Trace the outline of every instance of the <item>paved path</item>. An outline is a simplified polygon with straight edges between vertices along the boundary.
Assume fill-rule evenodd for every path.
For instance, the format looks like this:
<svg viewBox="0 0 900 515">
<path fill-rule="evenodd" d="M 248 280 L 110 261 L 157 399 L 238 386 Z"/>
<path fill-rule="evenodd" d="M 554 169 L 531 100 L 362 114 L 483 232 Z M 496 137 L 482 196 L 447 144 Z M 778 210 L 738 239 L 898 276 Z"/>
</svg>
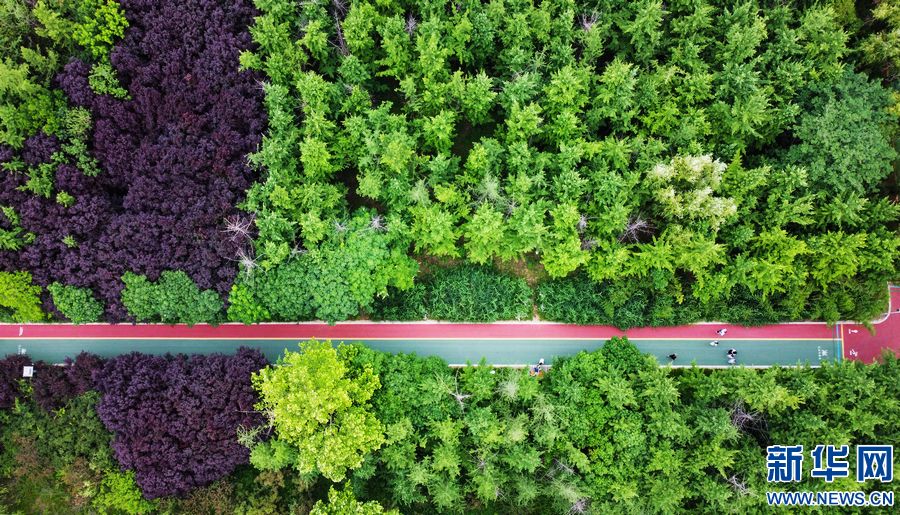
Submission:
<svg viewBox="0 0 900 515">
<path fill-rule="evenodd" d="M 871 334 L 865 327 L 857 324 L 839 324 L 839 330 L 843 343 L 845 359 L 854 359 L 870 363 L 879 358 L 883 349 L 890 349 L 900 357 L 900 286 L 891 286 L 891 294 L 890 311 L 884 319 L 874 324 L 875 334 Z"/>
<path fill-rule="evenodd" d="M 45 324 L 0 325 L 0 356 L 24 350 L 35 359 L 58 362 L 83 350 L 106 356 L 135 351 L 150 353 L 190 353 L 231 352 L 239 346 L 259 347 L 272 360 L 286 348 L 294 349 L 298 341 L 313 338 L 341 341 L 360 341 L 380 350 L 440 356 L 452 364 L 478 362 L 483 356 L 490 363 L 502 365 L 532 364 L 542 357 L 550 364 L 555 356 L 571 355 L 583 349 L 596 349 L 611 337 L 627 335 L 642 351 L 655 355 L 662 364 L 670 363 L 668 354 L 677 353 L 674 366 L 687 366 L 694 362 L 702 366 L 727 366 L 725 353 L 730 348 L 738 349 L 738 363 L 747 366 L 791 365 L 807 363 L 814 365 L 833 360 L 858 359 L 869 362 L 879 356 L 883 346 L 900 352 L 900 288 L 892 288 L 892 307 L 896 311 L 875 325 L 876 335 L 855 324 L 841 324 L 831 327 L 821 323 L 782 324 L 750 328 L 723 324 L 707 323 L 676 327 L 632 329 L 624 332 L 608 326 L 582 326 L 537 322 L 482 324 L 460 324 L 433 322 L 411 323 L 383 323 L 351 322 L 329 325 L 317 323 L 244 325 L 228 324 L 217 326 L 114 325 L 96 324 L 83 325 Z M 715 331 L 723 327 L 729 328 L 726 337 L 718 337 Z M 708 345 L 714 339 L 721 341 L 718 347 Z"/>
</svg>

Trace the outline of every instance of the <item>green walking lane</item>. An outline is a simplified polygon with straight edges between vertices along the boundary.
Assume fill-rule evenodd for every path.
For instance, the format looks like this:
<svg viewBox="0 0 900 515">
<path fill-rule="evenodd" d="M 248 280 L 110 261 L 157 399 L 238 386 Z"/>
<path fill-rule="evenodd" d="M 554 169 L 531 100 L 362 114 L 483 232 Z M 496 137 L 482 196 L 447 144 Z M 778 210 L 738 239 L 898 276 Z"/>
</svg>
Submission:
<svg viewBox="0 0 900 515">
<path fill-rule="evenodd" d="M 737 349 L 737 364 L 746 366 L 797 365 L 807 364 L 817 366 L 824 362 L 842 359 L 840 339 L 806 338 L 723 338 L 720 346 L 712 347 L 709 339 L 665 338 L 631 338 L 641 351 L 654 355 L 662 365 L 689 366 L 694 362 L 699 366 L 710 367 L 727 366 L 726 354 L 729 348 Z M 345 341 L 361 342 L 372 348 L 387 352 L 439 356 L 452 365 L 462 365 L 468 362 L 476 363 L 483 357 L 490 364 L 512 366 L 533 364 L 543 357 L 550 365 L 555 357 L 570 356 L 582 350 L 593 350 L 602 346 L 606 339 L 594 338 L 423 338 L 354 338 Z M 152 339 L 130 338 L 50 338 L 44 339 L 0 339 L 0 356 L 22 352 L 37 360 L 59 363 L 67 357 L 73 357 L 83 350 L 105 357 L 136 351 L 153 354 L 178 353 L 231 353 L 240 346 L 258 348 L 273 362 L 286 349 L 296 350 L 299 339 L 287 338 L 255 339 L 178 339 L 166 338 Z M 676 353 L 678 358 L 673 362 L 667 356 Z M 343 340 L 334 339 L 333 344 Z"/>
</svg>

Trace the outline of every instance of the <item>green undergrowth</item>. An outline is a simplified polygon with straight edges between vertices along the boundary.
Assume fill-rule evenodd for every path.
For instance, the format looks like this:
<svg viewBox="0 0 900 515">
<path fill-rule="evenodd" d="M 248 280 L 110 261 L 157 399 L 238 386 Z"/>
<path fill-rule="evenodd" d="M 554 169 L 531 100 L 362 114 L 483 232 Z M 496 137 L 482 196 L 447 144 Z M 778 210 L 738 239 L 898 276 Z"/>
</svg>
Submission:
<svg viewBox="0 0 900 515">
<path fill-rule="evenodd" d="M 406 291 L 392 290 L 387 298 L 376 303 L 372 318 L 380 320 L 436 320 L 482 322 L 491 322 L 499 320 L 530 320 L 532 316 L 532 291 L 524 279 L 502 273 L 488 267 L 469 265 L 437 270 L 416 283 L 414 287 Z"/>
</svg>

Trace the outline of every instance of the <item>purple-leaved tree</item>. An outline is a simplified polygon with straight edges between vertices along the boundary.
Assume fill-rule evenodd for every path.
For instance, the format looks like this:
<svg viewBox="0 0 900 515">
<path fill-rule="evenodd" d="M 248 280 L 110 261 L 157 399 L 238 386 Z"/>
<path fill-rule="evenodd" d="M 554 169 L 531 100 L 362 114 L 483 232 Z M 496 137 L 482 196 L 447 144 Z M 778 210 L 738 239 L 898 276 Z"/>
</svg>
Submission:
<svg viewBox="0 0 900 515">
<path fill-rule="evenodd" d="M 0 271 L 29 270 L 36 283 L 45 287 L 53 281 L 91 289 L 107 305 L 107 317 L 114 322 L 128 318 L 120 299 L 122 273 L 131 271 L 155 280 L 164 269 L 184 270 L 201 289 L 213 289 L 225 295 L 238 271 L 232 259 L 240 246 L 223 232 L 224 220 L 237 214 L 236 205 L 255 178 L 243 157 L 255 149 L 267 124 L 261 96 L 254 74 L 239 71 L 238 54 L 252 43 L 246 28 L 254 13 L 251 0 L 184 0 L 175 2 L 121 0 L 130 27 L 111 53 L 111 61 L 130 98 L 125 100 L 93 93 L 88 84 L 89 65 L 75 59 L 56 78 L 72 104 L 89 109 L 94 122 L 88 148 L 103 170 L 95 177 L 87 177 L 70 164 L 58 167 L 54 190 L 67 192 L 76 199 L 71 207 L 17 189 L 28 179 L 24 174 L 0 173 L 0 205 L 14 207 L 24 229 L 36 235 L 35 241 L 20 251 L 0 251 Z M 60 144 L 53 138 L 40 134 L 28 139 L 21 155 L 30 166 L 48 161 Z M 7 149 L 0 149 L 0 161 L 10 159 Z"/>
<path fill-rule="evenodd" d="M 0 360 L 0 409 L 6 409 L 13 406 L 16 398 L 20 395 L 20 390 L 19 381 L 22 377 L 22 367 L 32 362 L 29 357 L 24 355 L 9 355 Z"/>
<path fill-rule="evenodd" d="M 257 399 L 250 381 L 251 374 L 267 365 L 263 355 L 257 350 L 242 348 L 234 355 L 155 356 L 133 353 L 112 358 L 93 378 L 102 397 L 96 409 L 105 426 L 114 433 L 113 454 L 122 466 L 134 470 L 138 484 L 147 498 L 184 494 L 196 487 L 207 485 L 228 474 L 237 466 L 248 462 L 249 450 L 237 443 L 238 426 L 249 427 L 259 425 L 264 419 L 253 410 Z"/>
<path fill-rule="evenodd" d="M 41 362 L 37 364 L 33 382 L 33 396 L 38 405 L 48 411 L 54 410 L 62 407 L 72 398 L 94 389 L 92 376 L 95 372 L 103 367 L 104 360 L 98 356 L 84 352 L 81 352 L 74 360 L 67 358 L 63 366 L 55 366 Z"/>
</svg>

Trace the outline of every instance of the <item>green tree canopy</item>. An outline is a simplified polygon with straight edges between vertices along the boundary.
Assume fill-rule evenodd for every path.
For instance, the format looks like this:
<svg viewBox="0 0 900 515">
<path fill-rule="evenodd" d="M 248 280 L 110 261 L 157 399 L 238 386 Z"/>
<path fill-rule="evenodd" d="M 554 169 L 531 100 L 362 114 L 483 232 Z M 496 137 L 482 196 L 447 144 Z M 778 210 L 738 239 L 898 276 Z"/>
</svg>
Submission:
<svg viewBox="0 0 900 515">
<path fill-rule="evenodd" d="M 254 463 L 275 468 L 291 464 L 301 473 L 308 474 L 316 472 L 333 481 L 341 481 L 349 471 L 362 465 L 366 455 L 381 446 L 384 441 L 383 427 L 372 412 L 370 400 L 381 384 L 369 365 L 357 371 L 346 365 L 351 348 L 339 346 L 337 350 L 328 342 L 311 341 L 301 343 L 299 352 L 287 351 L 275 365 L 268 367 L 253 375 L 254 388 L 260 393 L 259 410 L 266 413 L 275 432 L 274 440 L 255 444 L 251 459 Z M 290 454 L 291 458 L 281 458 L 277 453 Z"/>
</svg>

